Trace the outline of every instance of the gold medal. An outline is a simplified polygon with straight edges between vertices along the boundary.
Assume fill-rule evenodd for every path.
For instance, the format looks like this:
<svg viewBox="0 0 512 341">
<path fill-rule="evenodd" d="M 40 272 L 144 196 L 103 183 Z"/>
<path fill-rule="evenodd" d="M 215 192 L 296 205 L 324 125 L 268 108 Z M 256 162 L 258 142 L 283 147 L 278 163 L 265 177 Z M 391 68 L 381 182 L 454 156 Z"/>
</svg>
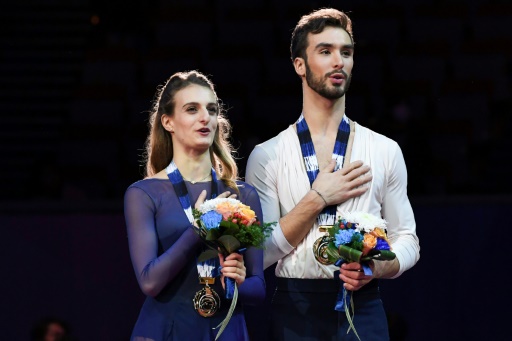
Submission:
<svg viewBox="0 0 512 341">
<path fill-rule="evenodd" d="M 320 263 L 324 265 L 330 265 L 335 263 L 331 261 L 330 261 L 328 257 L 326 252 L 326 248 L 328 247 L 329 242 L 329 238 L 328 234 L 318 238 L 315 242 L 313 246 L 313 251 L 315 259 Z M 321 232 L 327 232 L 329 228 L 333 227 L 329 225 L 322 225 L 318 227 Z"/>
<path fill-rule="evenodd" d="M 200 277 L 200 284 L 204 284 L 206 286 L 198 291 L 196 293 L 193 300 L 194 307 L 198 314 L 204 317 L 211 317 L 217 312 L 220 307 L 221 302 L 219 295 L 208 284 L 214 284 L 216 278 L 208 277 Z"/>
</svg>

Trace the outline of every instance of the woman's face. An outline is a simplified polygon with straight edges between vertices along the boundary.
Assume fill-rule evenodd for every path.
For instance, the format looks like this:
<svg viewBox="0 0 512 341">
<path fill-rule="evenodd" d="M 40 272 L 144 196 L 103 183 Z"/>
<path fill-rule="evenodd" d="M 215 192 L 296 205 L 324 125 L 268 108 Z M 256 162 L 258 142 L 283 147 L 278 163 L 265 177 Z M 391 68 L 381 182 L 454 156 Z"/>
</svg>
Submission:
<svg viewBox="0 0 512 341">
<path fill-rule="evenodd" d="M 192 84 L 183 89 L 179 90 L 175 95 L 174 99 L 175 105 L 173 115 L 164 117 L 162 121 L 165 129 L 172 132 L 173 145 L 174 153 L 184 152 L 187 153 L 204 153 L 213 143 L 214 138 L 218 123 L 217 112 L 218 114 L 218 106 L 216 98 L 214 94 L 208 87 Z"/>
</svg>

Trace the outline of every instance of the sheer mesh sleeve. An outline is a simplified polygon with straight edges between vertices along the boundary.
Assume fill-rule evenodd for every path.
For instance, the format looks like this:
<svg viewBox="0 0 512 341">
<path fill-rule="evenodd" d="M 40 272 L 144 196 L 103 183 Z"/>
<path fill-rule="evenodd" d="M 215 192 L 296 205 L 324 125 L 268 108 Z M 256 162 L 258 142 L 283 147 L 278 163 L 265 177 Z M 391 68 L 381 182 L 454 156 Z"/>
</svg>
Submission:
<svg viewBox="0 0 512 341">
<path fill-rule="evenodd" d="M 126 190 L 124 201 L 124 211 L 128 237 L 130 255 L 138 283 L 144 294 L 154 297 L 158 295 L 165 286 L 172 281 L 190 259 L 195 257 L 195 253 L 200 240 L 192 228 L 187 228 L 174 244 L 158 257 L 158 240 L 155 227 L 155 219 L 156 207 L 150 196 L 140 188 L 131 186 Z"/>
<path fill-rule="evenodd" d="M 263 269 L 263 249 L 252 247 L 247 250 L 244 256 L 244 261 L 246 269 L 246 279 L 243 284 L 239 287 L 239 293 L 241 301 L 245 304 L 252 305 L 262 304 L 265 297 L 265 283 Z M 259 220 L 263 222 L 263 215 L 258 195 L 255 189 L 248 186 L 248 190 L 243 193 L 241 200 L 244 204 L 249 205 L 255 213 Z"/>
</svg>

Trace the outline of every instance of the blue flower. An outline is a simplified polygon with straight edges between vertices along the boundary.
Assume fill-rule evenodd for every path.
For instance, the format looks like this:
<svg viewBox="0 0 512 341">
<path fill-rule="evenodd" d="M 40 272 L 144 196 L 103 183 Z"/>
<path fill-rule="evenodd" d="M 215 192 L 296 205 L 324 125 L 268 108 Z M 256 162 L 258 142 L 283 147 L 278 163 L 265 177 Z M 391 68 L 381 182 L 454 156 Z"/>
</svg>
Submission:
<svg viewBox="0 0 512 341">
<path fill-rule="evenodd" d="M 222 219 L 222 215 L 213 210 L 205 213 L 201 216 L 201 220 L 205 226 L 207 230 L 209 230 L 213 228 L 218 228 Z"/>
<path fill-rule="evenodd" d="M 390 247 L 386 240 L 385 240 L 381 238 L 377 238 L 377 243 L 375 247 L 376 250 L 390 250 Z"/>
<path fill-rule="evenodd" d="M 354 234 L 354 230 L 352 229 L 342 229 L 337 232 L 335 236 L 335 243 L 336 247 L 350 243 Z"/>
</svg>

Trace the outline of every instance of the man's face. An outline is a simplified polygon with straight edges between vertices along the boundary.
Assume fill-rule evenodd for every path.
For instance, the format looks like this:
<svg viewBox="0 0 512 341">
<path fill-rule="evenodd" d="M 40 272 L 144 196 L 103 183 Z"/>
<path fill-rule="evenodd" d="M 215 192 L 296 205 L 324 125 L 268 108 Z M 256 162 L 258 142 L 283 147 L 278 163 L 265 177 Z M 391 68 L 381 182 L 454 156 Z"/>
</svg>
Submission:
<svg viewBox="0 0 512 341">
<path fill-rule="evenodd" d="M 306 71 L 305 76 L 307 85 L 313 90 L 322 96 L 329 99 L 337 99 L 342 97 L 348 89 L 351 79 L 351 74 L 353 66 L 353 57 L 354 47 L 351 39 L 349 35 L 345 30 L 335 27 L 326 27 L 320 34 L 308 34 L 308 46 L 306 49 L 306 58 L 305 63 Z"/>
</svg>

